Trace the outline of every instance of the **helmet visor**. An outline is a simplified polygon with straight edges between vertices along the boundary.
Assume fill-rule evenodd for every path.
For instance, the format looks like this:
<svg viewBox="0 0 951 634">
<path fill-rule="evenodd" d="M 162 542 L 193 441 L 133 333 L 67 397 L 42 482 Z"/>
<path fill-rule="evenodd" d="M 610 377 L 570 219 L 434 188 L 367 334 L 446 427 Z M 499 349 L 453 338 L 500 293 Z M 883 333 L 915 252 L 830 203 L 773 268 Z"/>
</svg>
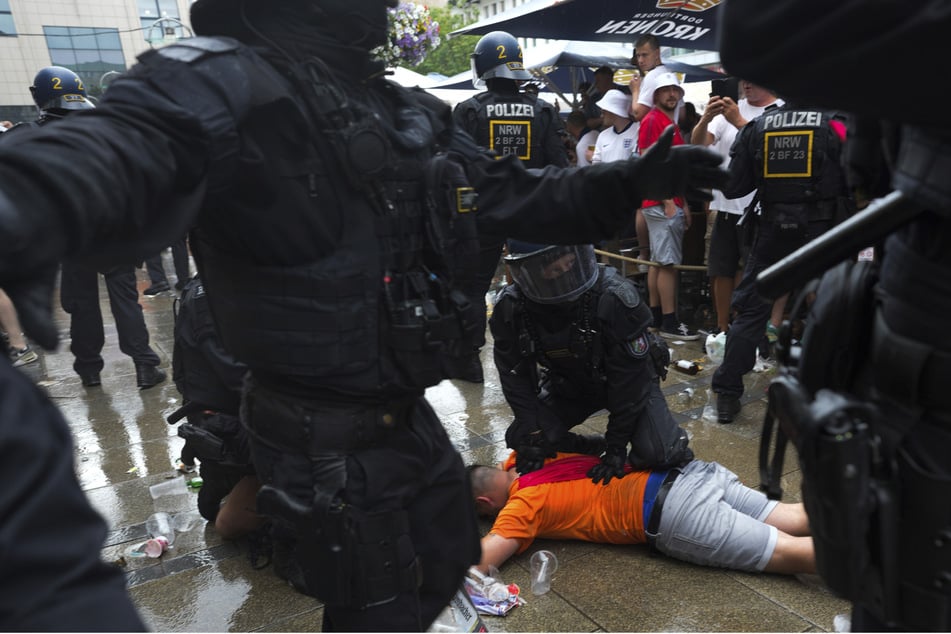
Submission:
<svg viewBox="0 0 951 634">
<path fill-rule="evenodd" d="M 47 111 L 67 111 L 91 109 L 95 107 L 91 101 L 83 95 L 78 93 L 72 93 L 68 94 L 60 95 L 52 99 L 43 106 L 42 110 Z"/>
<path fill-rule="evenodd" d="M 535 302 L 546 304 L 555 304 L 573 301 L 577 299 L 594 285 L 598 276 L 598 266 L 593 247 L 589 245 L 572 245 L 570 246 L 550 246 L 529 254 L 515 254 L 505 257 L 512 277 L 526 297 Z"/>
</svg>

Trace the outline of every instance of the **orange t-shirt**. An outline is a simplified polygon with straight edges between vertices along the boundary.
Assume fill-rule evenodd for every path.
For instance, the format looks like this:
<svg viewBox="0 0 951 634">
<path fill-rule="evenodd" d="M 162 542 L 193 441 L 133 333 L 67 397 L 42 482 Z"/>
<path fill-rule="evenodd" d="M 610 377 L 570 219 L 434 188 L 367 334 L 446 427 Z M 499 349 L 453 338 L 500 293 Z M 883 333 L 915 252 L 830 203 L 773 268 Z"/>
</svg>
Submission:
<svg viewBox="0 0 951 634">
<path fill-rule="evenodd" d="M 511 483 L 509 500 L 498 515 L 490 532 L 505 538 L 517 539 L 520 543 L 518 553 L 524 552 L 536 538 L 559 539 L 573 539 L 600 543 L 633 544 L 646 542 L 643 514 L 644 492 L 651 471 L 632 471 L 620 479 L 612 479 L 607 485 L 595 484 L 587 478 L 540 484 L 521 489 L 517 478 Z M 507 470 L 514 467 L 514 454 L 505 461 L 503 468 Z M 575 454 L 559 453 L 554 460 Z"/>
</svg>

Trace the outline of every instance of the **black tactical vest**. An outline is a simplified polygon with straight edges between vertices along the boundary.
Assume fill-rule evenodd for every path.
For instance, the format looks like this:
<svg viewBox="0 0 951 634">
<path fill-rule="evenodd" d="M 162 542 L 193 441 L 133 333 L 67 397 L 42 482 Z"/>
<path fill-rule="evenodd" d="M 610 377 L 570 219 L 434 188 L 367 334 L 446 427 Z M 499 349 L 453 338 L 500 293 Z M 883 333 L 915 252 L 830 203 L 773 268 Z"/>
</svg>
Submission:
<svg viewBox="0 0 951 634">
<path fill-rule="evenodd" d="M 472 111 L 476 122 L 476 129 L 469 131 L 477 143 L 494 151 L 501 157 L 513 154 L 523 161 L 527 168 L 540 168 L 550 163 L 550 157 L 546 157 L 543 143 L 549 126 L 553 125 L 557 115 L 553 106 L 531 94 L 524 93 L 502 94 L 485 91 L 460 104 L 459 109 Z"/>
<path fill-rule="evenodd" d="M 842 172 L 839 163 L 842 144 L 829 124 L 830 118 L 826 113 L 813 109 L 799 109 L 783 106 L 766 112 L 754 120 L 755 130 L 753 142 L 758 198 L 763 203 L 805 203 L 831 199 L 844 194 Z"/>
<path fill-rule="evenodd" d="M 191 240 L 223 345 L 258 375 L 291 376 L 350 392 L 422 389 L 444 379 L 440 360 L 448 344 L 473 335 L 477 320 L 464 294 L 454 291 L 454 281 L 476 253 L 475 202 L 462 166 L 438 145 L 449 122 L 449 111 L 424 93 L 407 90 L 383 79 L 373 80 L 359 101 L 315 66 L 303 66 L 287 77 L 242 46 L 190 62 L 200 80 L 250 87 L 248 104 L 236 114 L 237 155 L 219 161 L 209 179 L 212 188 Z M 260 235 L 237 234 L 230 229 L 263 225 Z M 158 49 L 160 54 L 173 55 L 180 44 Z M 221 37 L 186 40 L 193 49 L 197 40 L 221 41 Z"/>
</svg>

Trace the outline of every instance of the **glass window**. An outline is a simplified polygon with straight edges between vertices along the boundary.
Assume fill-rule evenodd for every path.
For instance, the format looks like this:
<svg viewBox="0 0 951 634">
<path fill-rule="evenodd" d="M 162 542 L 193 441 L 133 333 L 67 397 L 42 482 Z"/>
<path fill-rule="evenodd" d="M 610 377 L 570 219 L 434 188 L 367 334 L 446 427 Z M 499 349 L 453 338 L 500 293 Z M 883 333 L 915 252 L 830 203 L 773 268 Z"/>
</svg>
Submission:
<svg viewBox="0 0 951 634">
<path fill-rule="evenodd" d="M 16 35 L 16 30 L 9 2 L 9 0 L 0 0 L 0 36 L 11 36 Z"/>
<path fill-rule="evenodd" d="M 170 35 L 167 30 L 173 31 L 175 36 L 180 38 L 187 36 L 179 21 L 180 15 L 176 0 L 137 0 L 141 25 L 144 39 L 152 43 L 163 39 L 166 35 Z M 152 29 L 154 23 L 161 18 L 169 18 L 172 20 Z"/>
<path fill-rule="evenodd" d="M 53 65 L 63 66 L 77 73 L 86 85 L 87 94 L 94 97 L 100 96 L 102 92 L 100 78 L 109 71 L 123 72 L 127 69 L 117 29 L 111 28 L 43 26 L 44 32 Z"/>
</svg>

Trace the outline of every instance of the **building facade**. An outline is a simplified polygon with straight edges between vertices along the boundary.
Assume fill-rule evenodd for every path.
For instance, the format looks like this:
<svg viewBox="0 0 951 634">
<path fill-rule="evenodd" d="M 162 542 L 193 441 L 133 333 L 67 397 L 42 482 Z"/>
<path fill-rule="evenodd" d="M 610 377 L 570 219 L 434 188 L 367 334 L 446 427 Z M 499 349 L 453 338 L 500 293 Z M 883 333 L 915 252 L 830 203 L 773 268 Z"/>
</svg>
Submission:
<svg viewBox="0 0 951 634">
<path fill-rule="evenodd" d="M 29 89 L 36 72 L 45 66 L 62 66 L 74 71 L 83 79 L 88 93 L 94 100 L 115 76 L 133 65 L 137 56 L 152 46 L 158 46 L 176 38 L 192 34 L 188 22 L 188 0 L 0 0 L 0 120 L 21 121 L 35 119 L 36 111 Z"/>
</svg>

